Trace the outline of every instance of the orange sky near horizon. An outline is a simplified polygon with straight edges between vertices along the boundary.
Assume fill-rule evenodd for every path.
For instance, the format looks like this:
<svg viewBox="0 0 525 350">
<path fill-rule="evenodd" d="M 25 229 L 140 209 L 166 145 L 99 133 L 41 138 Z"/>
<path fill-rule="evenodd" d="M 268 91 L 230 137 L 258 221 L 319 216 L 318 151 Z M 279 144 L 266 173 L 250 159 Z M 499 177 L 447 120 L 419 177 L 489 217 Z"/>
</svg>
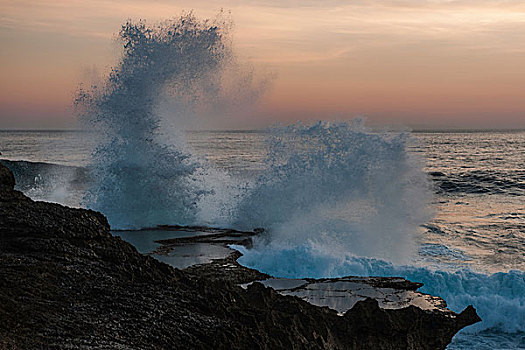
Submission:
<svg viewBox="0 0 525 350">
<path fill-rule="evenodd" d="M 0 0 L 0 77 L 0 128 L 74 128 L 76 123 L 71 106 L 75 90 L 82 81 L 88 81 L 100 72 L 106 72 L 117 61 L 119 52 L 114 40 L 115 34 L 126 18 L 154 21 L 179 16 L 182 10 L 192 10 L 200 18 L 214 17 L 222 8 L 230 11 L 235 25 L 233 32 L 235 48 L 241 58 L 251 64 L 256 70 L 273 76 L 271 85 L 249 116 L 228 119 L 213 127 L 236 128 L 259 128 L 275 122 L 285 123 L 321 119 L 350 119 L 357 115 L 365 115 L 372 124 L 404 125 L 416 128 L 525 128 L 525 5 L 524 1 L 466 0 L 386 0 L 351 2 L 336 0 L 273 1 L 251 0 L 238 1 L 102 0 L 83 1 L 77 0 Z"/>
</svg>

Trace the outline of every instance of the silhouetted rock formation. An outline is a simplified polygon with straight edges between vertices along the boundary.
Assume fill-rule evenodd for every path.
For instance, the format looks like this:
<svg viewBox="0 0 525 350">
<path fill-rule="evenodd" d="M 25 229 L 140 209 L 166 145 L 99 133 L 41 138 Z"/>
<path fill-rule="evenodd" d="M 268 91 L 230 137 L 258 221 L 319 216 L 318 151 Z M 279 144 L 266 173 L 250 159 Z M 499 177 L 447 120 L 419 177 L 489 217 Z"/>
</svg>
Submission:
<svg viewBox="0 0 525 350">
<path fill-rule="evenodd" d="M 256 282 L 244 289 L 237 285 L 267 277 L 256 271 L 240 267 L 233 256 L 227 261 L 178 270 L 147 256 L 139 254 L 133 246 L 110 234 L 109 226 L 104 216 L 94 211 L 68 208 L 60 205 L 33 201 L 13 189 L 14 179 L 11 173 L 0 163 L 0 348 L 28 349 L 47 348 L 76 348 L 163 349 L 178 348 L 249 349 L 262 348 L 311 349 L 322 348 L 345 349 L 443 349 L 458 330 L 480 320 L 472 307 L 459 314 L 422 310 L 414 306 L 391 310 L 382 309 L 374 299 L 359 301 L 342 316 L 327 307 L 318 307 L 292 296 L 284 296 Z M 230 272 L 225 266 L 233 267 Z"/>
</svg>

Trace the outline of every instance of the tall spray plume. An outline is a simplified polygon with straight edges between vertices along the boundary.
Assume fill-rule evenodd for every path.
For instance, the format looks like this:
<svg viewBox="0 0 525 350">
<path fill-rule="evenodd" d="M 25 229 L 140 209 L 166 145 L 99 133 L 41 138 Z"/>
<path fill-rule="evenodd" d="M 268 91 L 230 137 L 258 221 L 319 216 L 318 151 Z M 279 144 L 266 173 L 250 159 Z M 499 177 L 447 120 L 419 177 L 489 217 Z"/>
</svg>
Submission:
<svg viewBox="0 0 525 350">
<path fill-rule="evenodd" d="M 100 134 L 100 141 L 93 153 L 93 163 L 91 171 L 94 180 L 85 197 L 85 206 L 104 212 L 113 228 L 136 228 L 164 224 L 194 224 L 199 214 L 199 203 L 205 198 L 217 198 L 216 189 L 209 188 L 205 179 L 208 171 L 204 165 L 205 161 L 194 158 L 185 143 L 183 133 L 184 124 L 194 128 L 198 114 L 209 115 L 210 109 L 227 105 L 225 96 L 234 85 L 231 81 L 243 81 L 245 85 L 251 83 L 252 75 L 236 72 L 237 76 L 225 78 L 225 71 L 231 73 L 234 59 L 228 31 L 232 23 L 221 14 L 214 20 L 199 21 L 192 13 L 182 15 L 179 19 L 166 21 L 155 25 L 148 25 L 145 21 L 128 22 L 122 26 L 117 38 L 123 45 L 123 53 L 118 65 L 113 69 L 103 85 L 80 89 L 75 102 L 81 120 Z M 252 94 L 245 94 L 247 99 L 255 98 L 258 92 L 239 86 Z"/>
</svg>

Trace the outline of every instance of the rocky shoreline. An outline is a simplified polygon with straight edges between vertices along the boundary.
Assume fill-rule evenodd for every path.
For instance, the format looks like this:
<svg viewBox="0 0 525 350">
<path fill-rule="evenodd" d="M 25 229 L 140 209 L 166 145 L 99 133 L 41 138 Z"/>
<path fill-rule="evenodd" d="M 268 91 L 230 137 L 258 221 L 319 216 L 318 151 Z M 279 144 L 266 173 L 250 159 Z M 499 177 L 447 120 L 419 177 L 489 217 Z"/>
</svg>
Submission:
<svg viewBox="0 0 525 350">
<path fill-rule="evenodd" d="M 374 298 L 359 298 L 347 311 L 339 312 L 326 306 L 322 307 L 264 285 L 270 276 L 241 266 L 237 263 L 238 253 L 225 258 L 179 270 L 137 251 L 135 247 L 110 233 L 110 228 L 104 216 L 94 211 L 70 208 L 55 204 L 33 201 L 14 189 L 14 178 L 11 172 L 0 163 L 0 349 L 98 349 L 107 348 L 130 349 L 186 349 L 190 348 L 229 349 L 444 349 L 455 333 L 464 327 L 480 320 L 473 308 L 469 307 L 459 314 L 444 308 L 423 309 L 413 305 L 397 308 L 385 308 Z M 376 278 L 364 281 L 346 280 L 347 283 L 364 283 L 372 289 L 389 288 L 412 293 L 420 285 L 401 279 Z M 299 289 L 306 290 L 306 284 L 330 283 L 330 280 L 298 282 Z M 184 243 L 168 241 L 164 245 Z"/>
</svg>

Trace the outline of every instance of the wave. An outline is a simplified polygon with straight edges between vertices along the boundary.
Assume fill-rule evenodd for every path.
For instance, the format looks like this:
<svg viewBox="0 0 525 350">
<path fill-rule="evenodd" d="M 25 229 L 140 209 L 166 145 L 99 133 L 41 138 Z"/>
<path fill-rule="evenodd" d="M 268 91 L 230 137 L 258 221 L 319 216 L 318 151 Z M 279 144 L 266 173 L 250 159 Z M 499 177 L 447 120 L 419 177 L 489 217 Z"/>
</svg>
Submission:
<svg viewBox="0 0 525 350">
<path fill-rule="evenodd" d="M 404 134 L 377 134 L 368 132 L 360 122 L 333 124 L 321 122 L 310 126 L 297 125 L 275 129 L 270 137 L 268 155 L 268 169 L 241 200 L 239 205 L 237 223 L 241 225 L 254 225 L 267 228 L 266 236 L 255 238 L 253 248 L 235 247 L 243 253 L 239 263 L 277 277 L 300 278 L 310 277 L 315 278 L 353 276 L 397 276 L 424 283 L 423 292 L 443 297 L 454 311 L 460 311 L 470 304 L 475 306 L 484 322 L 469 328 L 466 332 L 498 331 L 507 334 L 525 333 L 525 272 L 513 271 L 488 275 L 467 269 L 449 270 L 419 266 L 414 263 L 421 255 L 431 257 L 442 255 L 461 260 L 470 259 L 463 252 L 440 245 L 424 245 L 414 253 L 415 234 L 421 226 L 429 221 L 431 211 L 427 208 L 431 195 L 427 178 L 417 158 L 407 151 L 411 136 Z"/>
<path fill-rule="evenodd" d="M 454 271 L 446 271 L 424 267 L 397 265 L 378 259 L 358 257 L 348 254 L 334 254 L 330 247 L 321 247 L 305 242 L 304 244 L 287 248 L 279 247 L 273 243 L 253 249 L 235 246 L 244 255 L 238 260 L 241 264 L 278 277 L 297 278 L 309 277 L 314 278 L 348 276 L 385 276 L 400 277 L 423 283 L 422 292 L 442 297 L 453 311 L 459 312 L 469 305 L 474 305 L 483 321 L 466 329 L 464 333 L 477 333 L 489 330 L 511 334 L 525 333 L 525 271 L 513 271 L 488 275 L 465 269 Z"/>
<path fill-rule="evenodd" d="M 21 191 L 34 200 L 42 200 L 59 203 L 76 207 L 81 206 L 81 199 L 85 192 L 91 180 L 88 168 L 69 166 L 43 162 L 17 161 L 1 159 L 0 162 L 12 171 L 16 180 L 16 189 Z"/>
<path fill-rule="evenodd" d="M 84 199 L 86 207 L 103 212 L 113 228 L 138 228 L 160 224 L 195 224 L 198 220 L 199 206 L 205 196 L 212 198 L 219 189 L 209 187 L 209 182 L 203 180 L 209 172 L 204 161 L 194 157 L 188 149 L 180 129 L 183 119 L 194 115 L 200 100 L 216 96 L 221 88 L 221 75 L 224 61 L 230 54 L 224 28 L 229 27 L 217 21 L 200 21 L 190 13 L 177 20 L 169 20 L 156 25 L 148 25 L 143 21 L 125 23 L 118 35 L 123 44 L 124 51 L 118 66 L 113 69 L 104 85 L 89 90 L 81 88 L 75 101 L 80 119 L 97 130 L 101 134 L 98 146 L 94 152 L 91 173 L 93 180 Z M 168 127 L 162 116 L 167 113 L 176 121 L 169 134 L 163 134 L 160 125 Z M 162 102 L 169 101 L 170 110 L 166 111 Z"/>
<path fill-rule="evenodd" d="M 437 192 L 441 194 L 500 194 L 518 196 L 525 196 L 525 171 L 521 170 L 509 170 L 505 171 L 485 170 L 474 170 L 456 173 L 430 172 L 429 174 L 437 186 Z"/>
<path fill-rule="evenodd" d="M 243 196 L 237 207 L 234 225 L 244 229 L 264 226 L 271 240 L 282 245 L 299 244 L 307 240 L 320 245 L 349 248 L 355 253 L 363 256 L 380 257 L 395 261 L 408 260 L 415 252 L 414 235 L 422 224 L 430 218 L 428 203 L 431 197 L 429 185 L 417 158 L 406 150 L 411 141 L 410 134 L 375 134 L 366 129 L 362 120 L 357 119 L 352 123 L 333 123 L 321 122 L 308 126 L 298 124 L 286 127 L 276 127 L 269 133 L 267 169 Z"/>
<path fill-rule="evenodd" d="M 465 172 L 458 174 L 448 174 L 437 171 L 431 171 L 427 173 L 434 186 L 434 193 L 442 195 L 453 194 L 483 194 L 487 195 L 496 194 L 520 196 L 525 195 L 525 172 L 517 170 L 504 172 L 477 170 L 469 173 Z M 69 166 L 45 162 L 36 162 L 21 160 L 14 160 L 0 159 L 6 166 L 12 170 L 17 178 L 18 189 L 29 195 L 36 192 L 47 193 L 53 192 L 49 189 L 55 184 L 64 184 L 68 183 L 79 189 L 87 189 L 92 179 L 89 173 L 89 167 Z M 200 163 L 206 163 L 202 159 Z"/>
</svg>

